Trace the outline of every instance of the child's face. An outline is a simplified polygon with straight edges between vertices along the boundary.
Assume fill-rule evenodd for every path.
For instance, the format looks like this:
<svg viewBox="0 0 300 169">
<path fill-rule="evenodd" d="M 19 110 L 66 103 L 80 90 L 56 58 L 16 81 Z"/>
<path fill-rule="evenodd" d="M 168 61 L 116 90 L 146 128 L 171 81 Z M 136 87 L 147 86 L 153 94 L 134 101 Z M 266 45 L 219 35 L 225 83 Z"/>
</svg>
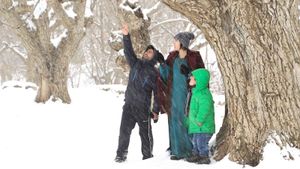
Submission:
<svg viewBox="0 0 300 169">
<path fill-rule="evenodd" d="M 194 76 L 191 76 L 190 79 L 189 85 L 191 86 L 195 86 L 196 84 L 196 82 Z"/>
</svg>

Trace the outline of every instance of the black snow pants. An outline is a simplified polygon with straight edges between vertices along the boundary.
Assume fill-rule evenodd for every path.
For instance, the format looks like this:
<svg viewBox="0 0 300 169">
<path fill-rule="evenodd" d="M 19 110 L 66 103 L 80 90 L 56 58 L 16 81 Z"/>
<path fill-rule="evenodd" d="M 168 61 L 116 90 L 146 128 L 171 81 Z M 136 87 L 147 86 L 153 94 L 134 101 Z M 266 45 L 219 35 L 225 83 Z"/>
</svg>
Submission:
<svg viewBox="0 0 300 169">
<path fill-rule="evenodd" d="M 141 149 L 142 151 L 143 156 L 143 160 L 146 159 L 153 157 L 152 153 L 153 147 L 153 140 L 151 122 L 151 117 L 148 110 L 146 110 L 142 108 L 140 108 L 135 105 L 128 104 L 124 103 L 126 104 L 123 107 L 123 112 L 121 122 L 119 138 L 118 150 L 117 151 L 117 156 L 121 157 L 123 156 L 127 156 L 131 133 L 136 123 L 138 124 L 139 128 L 139 134 L 141 139 L 142 145 Z"/>
</svg>

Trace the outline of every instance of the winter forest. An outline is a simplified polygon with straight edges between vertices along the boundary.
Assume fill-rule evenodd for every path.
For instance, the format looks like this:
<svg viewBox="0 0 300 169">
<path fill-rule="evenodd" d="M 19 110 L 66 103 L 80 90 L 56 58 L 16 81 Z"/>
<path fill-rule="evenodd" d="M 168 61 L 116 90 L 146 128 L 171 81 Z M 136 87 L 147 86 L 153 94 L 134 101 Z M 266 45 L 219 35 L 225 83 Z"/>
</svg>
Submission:
<svg viewBox="0 0 300 169">
<path fill-rule="evenodd" d="M 0 169 L 28 168 L 32 169 L 51 168 L 73 168 L 165 168 L 258 168 L 275 167 L 296 168 L 300 163 L 300 0 L 49 0 L 0 0 Z"/>
</svg>

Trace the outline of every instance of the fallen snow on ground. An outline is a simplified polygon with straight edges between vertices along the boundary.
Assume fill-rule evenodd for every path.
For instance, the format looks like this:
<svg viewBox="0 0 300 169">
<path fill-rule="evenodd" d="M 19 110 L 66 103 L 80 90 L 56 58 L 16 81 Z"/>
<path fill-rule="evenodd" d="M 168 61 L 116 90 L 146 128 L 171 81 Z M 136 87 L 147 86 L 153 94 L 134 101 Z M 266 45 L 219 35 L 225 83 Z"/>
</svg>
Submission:
<svg viewBox="0 0 300 169">
<path fill-rule="evenodd" d="M 168 140 L 167 119 L 166 115 L 161 115 L 158 124 L 153 124 L 154 144 L 154 158 L 146 161 L 141 160 L 142 156 L 140 150 L 140 139 L 138 133 L 138 128 L 135 128 L 132 134 L 129 150 L 128 161 L 122 164 L 117 164 L 113 162 L 117 145 L 120 121 L 124 96 L 124 91 L 126 87 L 121 85 L 112 86 L 108 85 L 104 86 L 98 86 L 75 89 L 70 89 L 70 94 L 72 98 L 72 103 L 68 105 L 60 103 L 55 103 L 49 102 L 45 104 L 37 104 L 33 101 L 37 91 L 32 89 L 16 88 L 12 86 L 4 89 L 0 88 L 0 169 L 97 169 L 102 168 L 127 169 L 144 168 L 142 169 L 160 168 L 167 169 L 182 168 L 197 169 L 201 167 L 195 164 L 191 164 L 184 161 L 173 161 L 169 160 L 168 153 L 165 151 L 168 146 Z M 273 143 L 266 145 L 264 161 L 256 168 L 295 168 L 300 165 L 299 151 L 296 150 L 292 153 L 299 154 L 294 156 L 295 160 L 283 160 L 281 150 Z M 216 106 L 216 117 L 217 129 L 221 126 L 224 109 L 224 97 L 214 95 Z M 214 162 L 210 165 L 201 166 L 202 169 L 211 168 L 242 168 L 242 166 L 232 162 L 226 158 L 220 162 Z M 246 168 L 252 168 L 247 165 Z"/>
</svg>

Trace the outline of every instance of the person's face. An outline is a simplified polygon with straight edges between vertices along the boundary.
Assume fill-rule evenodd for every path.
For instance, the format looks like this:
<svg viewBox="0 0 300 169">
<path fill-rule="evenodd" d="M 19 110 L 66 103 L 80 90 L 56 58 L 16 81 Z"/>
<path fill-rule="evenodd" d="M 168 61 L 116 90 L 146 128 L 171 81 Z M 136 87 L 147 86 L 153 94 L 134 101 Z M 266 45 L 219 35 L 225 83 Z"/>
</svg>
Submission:
<svg viewBox="0 0 300 169">
<path fill-rule="evenodd" d="M 146 60 L 152 60 L 154 56 L 154 50 L 153 49 L 149 49 L 144 53 L 143 58 Z"/>
<path fill-rule="evenodd" d="M 189 85 L 191 86 L 195 86 L 196 85 L 196 81 L 193 75 L 192 77 L 191 75 Z"/>
<path fill-rule="evenodd" d="M 179 51 L 180 49 L 180 44 L 179 40 L 174 39 L 174 50 Z"/>
</svg>

